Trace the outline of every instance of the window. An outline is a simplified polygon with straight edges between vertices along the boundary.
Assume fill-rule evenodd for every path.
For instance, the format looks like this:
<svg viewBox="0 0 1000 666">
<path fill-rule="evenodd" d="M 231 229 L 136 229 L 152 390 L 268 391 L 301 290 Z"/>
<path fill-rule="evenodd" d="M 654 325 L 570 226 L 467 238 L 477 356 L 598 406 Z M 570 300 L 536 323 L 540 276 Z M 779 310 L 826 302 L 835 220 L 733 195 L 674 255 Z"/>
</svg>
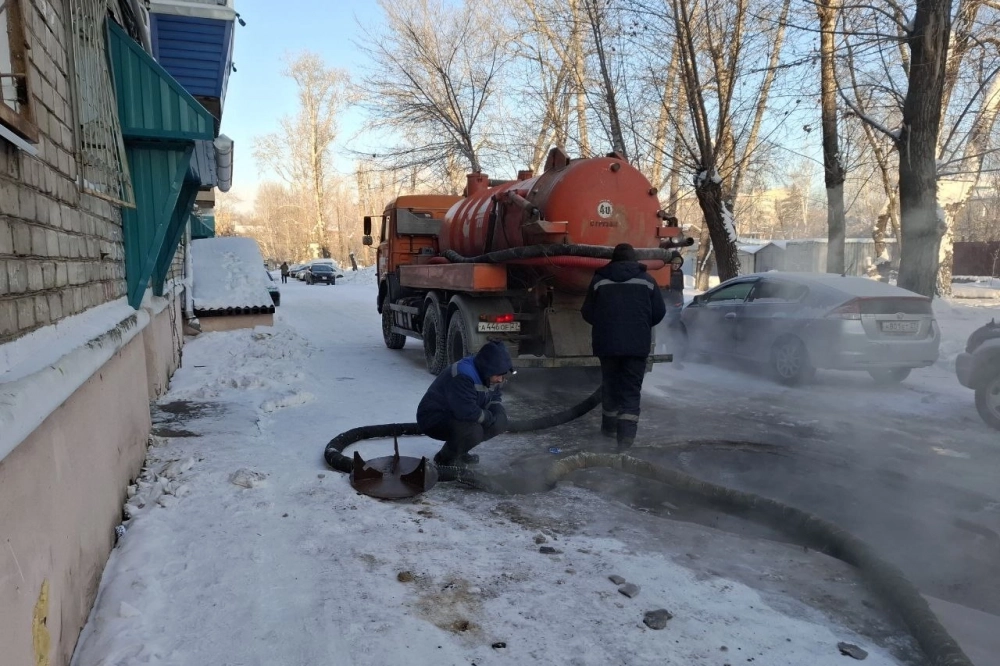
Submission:
<svg viewBox="0 0 1000 666">
<path fill-rule="evenodd" d="M 785 282 L 770 280 L 763 280 L 758 282 L 749 299 L 750 302 L 782 303 L 795 302 L 801 300 L 808 290 L 807 286 Z"/>
<path fill-rule="evenodd" d="M 23 18 L 21 11 L 21 0 L 0 0 L 0 123 L 12 130 L 21 137 L 32 142 L 37 142 L 38 136 L 32 111 L 28 80 L 28 63 Z"/>
<path fill-rule="evenodd" d="M 755 282 L 742 282 L 724 287 L 706 295 L 705 301 L 708 303 L 737 302 L 743 302 L 754 286 Z"/>
<path fill-rule="evenodd" d="M 130 174 L 118 114 L 118 108 L 109 68 L 106 44 L 106 26 L 108 3 L 104 0 L 70 0 L 70 6 L 73 34 L 72 49 L 80 160 L 80 186 L 82 190 L 125 206 L 134 207 L 135 203 Z"/>
</svg>

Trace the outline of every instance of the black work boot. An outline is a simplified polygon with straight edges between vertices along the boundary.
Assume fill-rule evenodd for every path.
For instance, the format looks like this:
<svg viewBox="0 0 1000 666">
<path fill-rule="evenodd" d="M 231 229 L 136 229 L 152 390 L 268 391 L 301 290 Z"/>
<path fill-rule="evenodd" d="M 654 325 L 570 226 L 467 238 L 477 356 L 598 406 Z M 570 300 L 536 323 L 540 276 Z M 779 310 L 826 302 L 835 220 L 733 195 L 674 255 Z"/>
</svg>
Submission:
<svg viewBox="0 0 1000 666">
<path fill-rule="evenodd" d="M 601 434 L 606 437 L 612 438 L 616 436 L 618 428 L 618 421 L 617 416 L 611 416 L 604 414 L 606 415 L 602 415 Z"/>
<path fill-rule="evenodd" d="M 617 453 L 623 453 L 627 451 L 632 447 L 634 443 L 634 439 L 628 438 L 618 438 L 617 443 Z"/>
<path fill-rule="evenodd" d="M 474 465 L 479 463 L 480 457 L 476 454 L 469 453 L 465 453 L 458 457 L 458 462 L 467 465 Z"/>
<path fill-rule="evenodd" d="M 636 417 L 630 417 L 630 415 L 625 415 L 625 417 L 619 419 L 616 432 L 617 444 L 617 449 L 619 453 L 626 451 L 633 445 L 637 432 L 638 421 Z"/>
</svg>

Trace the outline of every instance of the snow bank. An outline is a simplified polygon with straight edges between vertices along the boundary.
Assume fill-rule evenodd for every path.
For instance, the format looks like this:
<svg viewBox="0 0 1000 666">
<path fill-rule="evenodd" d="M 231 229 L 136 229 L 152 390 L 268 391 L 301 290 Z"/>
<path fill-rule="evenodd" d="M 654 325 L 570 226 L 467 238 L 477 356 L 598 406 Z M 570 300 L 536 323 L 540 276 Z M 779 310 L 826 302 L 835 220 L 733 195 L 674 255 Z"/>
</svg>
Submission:
<svg viewBox="0 0 1000 666">
<path fill-rule="evenodd" d="M 252 238 L 222 237 L 193 240 L 191 248 L 192 258 L 194 309 L 201 310 L 236 308 L 271 307 L 273 303 L 266 288 L 266 269 L 257 242 Z"/>
<path fill-rule="evenodd" d="M 6 344 L 0 346 L 0 461 L 18 445 L 113 356 L 137 335 L 148 324 L 149 316 L 145 310 L 136 311 L 122 298 L 67 318 Z"/>
<path fill-rule="evenodd" d="M 345 277 L 338 279 L 338 284 L 376 284 L 377 278 L 376 266 L 370 266 L 366 267 L 361 267 L 357 272 L 349 269 L 340 271 Z"/>
</svg>

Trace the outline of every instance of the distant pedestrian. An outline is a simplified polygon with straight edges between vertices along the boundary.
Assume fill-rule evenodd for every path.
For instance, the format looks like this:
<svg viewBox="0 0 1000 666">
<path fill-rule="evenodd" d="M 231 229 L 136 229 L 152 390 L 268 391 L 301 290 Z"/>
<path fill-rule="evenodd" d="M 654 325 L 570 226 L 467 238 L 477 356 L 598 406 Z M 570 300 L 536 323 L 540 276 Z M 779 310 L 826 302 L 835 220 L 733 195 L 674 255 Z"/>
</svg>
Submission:
<svg viewBox="0 0 1000 666">
<path fill-rule="evenodd" d="M 280 267 L 282 283 L 287 283 L 289 272 L 289 267 L 287 262 L 283 262 Z"/>
<path fill-rule="evenodd" d="M 600 359 L 602 374 L 603 413 L 601 431 L 605 436 L 616 437 L 619 452 L 624 451 L 634 444 L 640 412 L 641 389 L 652 344 L 652 328 L 665 318 L 666 307 L 658 286 L 645 267 L 636 260 L 636 252 L 631 245 L 622 243 L 614 248 L 611 262 L 597 271 L 589 287 L 582 309 L 582 316 L 592 327 L 592 346 L 594 355 Z"/>
</svg>

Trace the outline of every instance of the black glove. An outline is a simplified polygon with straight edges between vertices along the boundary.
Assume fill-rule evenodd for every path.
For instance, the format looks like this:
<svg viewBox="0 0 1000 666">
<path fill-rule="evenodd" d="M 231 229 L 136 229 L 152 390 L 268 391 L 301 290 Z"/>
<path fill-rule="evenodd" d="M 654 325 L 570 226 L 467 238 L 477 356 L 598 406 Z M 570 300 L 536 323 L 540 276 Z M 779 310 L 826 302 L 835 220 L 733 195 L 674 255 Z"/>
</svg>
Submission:
<svg viewBox="0 0 1000 666">
<path fill-rule="evenodd" d="M 504 406 L 500 403 L 491 403 L 488 407 L 488 412 L 492 416 L 490 426 L 499 424 L 500 430 L 506 430 L 508 419 Z"/>
</svg>

